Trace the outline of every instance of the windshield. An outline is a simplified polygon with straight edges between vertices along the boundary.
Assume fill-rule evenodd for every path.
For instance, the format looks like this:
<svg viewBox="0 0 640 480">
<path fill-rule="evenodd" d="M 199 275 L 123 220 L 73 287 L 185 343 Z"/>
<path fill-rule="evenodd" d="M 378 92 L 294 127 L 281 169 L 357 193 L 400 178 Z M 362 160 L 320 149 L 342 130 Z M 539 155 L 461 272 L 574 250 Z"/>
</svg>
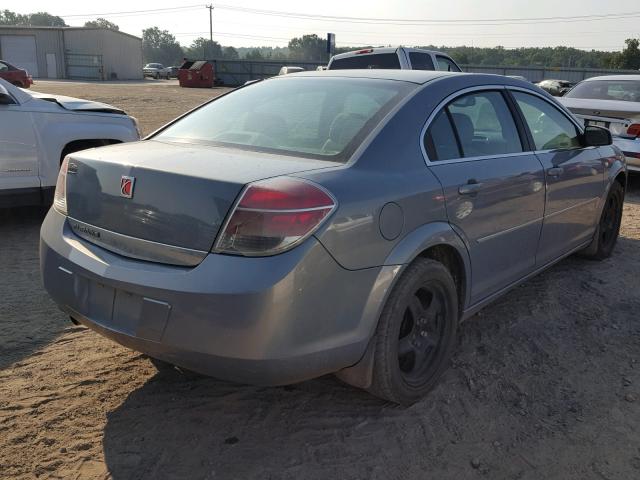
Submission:
<svg viewBox="0 0 640 480">
<path fill-rule="evenodd" d="M 231 93 L 205 105 L 159 133 L 155 138 L 176 141 L 219 144 L 254 150 L 293 154 L 336 161 L 346 160 L 364 138 L 401 97 L 414 88 L 413 84 L 391 80 L 306 77 L 281 78 L 259 82 Z"/>
<path fill-rule="evenodd" d="M 636 102 L 640 102 L 640 81 L 630 80 L 593 80 L 591 81 L 585 81 L 577 85 L 565 95 L 565 97 L 576 98 L 625 101 Z"/>
<path fill-rule="evenodd" d="M 356 55 L 343 58 L 335 59 L 331 62 L 329 69 L 331 70 L 344 69 L 401 69 L 397 53 L 385 53 L 383 54 L 374 54 Z"/>
</svg>

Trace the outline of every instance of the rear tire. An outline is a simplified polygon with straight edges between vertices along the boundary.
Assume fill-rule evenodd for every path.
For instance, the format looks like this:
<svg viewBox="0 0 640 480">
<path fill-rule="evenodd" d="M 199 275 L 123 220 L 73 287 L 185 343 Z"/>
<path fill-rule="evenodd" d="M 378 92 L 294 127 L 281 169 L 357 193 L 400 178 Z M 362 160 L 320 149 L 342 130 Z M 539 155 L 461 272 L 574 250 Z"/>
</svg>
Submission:
<svg viewBox="0 0 640 480">
<path fill-rule="evenodd" d="M 408 267 L 391 293 L 384 308 L 377 327 L 372 382 L 370 392 L 379 397 L 399 404 L 410 405 L 425 396 L 436 384 L 440 377 L 447 368 L 456 344 L 458 321 L 458 298 L 455 283 L 449 271 L 439 262 L 429 259 L 419 258 Z"/>
<path fill-rule="evenodd" d="M 13 85 L 20 88 L 23 88 L 23 84 L 21 82 L 17 81 L 13 82 Z"/>
<path fill-rule="evenodd" d="M 603 208 L 602 214 L 591 245 L 585 251 L 581 252 L 585 257 L 597 260 L 602 260 L 610 257 L 617 242 L 622 216 L 624 200 L 624 188 L 615 180 L 611 187 Z"/>
</svg>

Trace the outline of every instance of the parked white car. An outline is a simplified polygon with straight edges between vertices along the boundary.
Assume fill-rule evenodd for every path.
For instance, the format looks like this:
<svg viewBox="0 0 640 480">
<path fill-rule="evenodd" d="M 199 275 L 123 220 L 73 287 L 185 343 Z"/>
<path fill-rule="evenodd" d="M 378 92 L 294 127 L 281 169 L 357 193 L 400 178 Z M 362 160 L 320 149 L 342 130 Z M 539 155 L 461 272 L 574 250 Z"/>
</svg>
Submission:
<svg viewBox="0 0 640 480">
<path fill-rule="evenodd" d="M 165 68 L 162 64 L 158 63 L 149 63 L 143 67 L 143 77 L 151 77 L 156 79 L 163 78 L 169 79 L 171 74 L 171 67 L 167 67 Z"/>
<path fill-rule="evenodd" d="M 460 68 L 452 58 L 445 53 L 421 49 L 402 47 L 381 47 L 379 48 L 368 48 L 339 54 L 332 57 L 328 65 L 328 70 L 347 69 L 394 69 L 431 70 L 461 72 Z"/>
<path fill-rule="evenodd" d="M 589 78 L 579 83 L 558 100 L 587 125 L 593 125 L 607 128 L 612 132 L 614 144 L 620 148 L 626 157 L 628 169 L 633 172 L 640 172 L 640 75 L 613 75 Z"/>
<path fill-rule="evenodd" d="M 47 205 L 51 203 L 61 162 L 67 154 L 95 147 L 138 140 L 140 135 L 136 120 L 117 108 L 106 104 L 68 97 L 23 90 L 0 79 L 0 207 L 19 205 Z"/>
</svg>

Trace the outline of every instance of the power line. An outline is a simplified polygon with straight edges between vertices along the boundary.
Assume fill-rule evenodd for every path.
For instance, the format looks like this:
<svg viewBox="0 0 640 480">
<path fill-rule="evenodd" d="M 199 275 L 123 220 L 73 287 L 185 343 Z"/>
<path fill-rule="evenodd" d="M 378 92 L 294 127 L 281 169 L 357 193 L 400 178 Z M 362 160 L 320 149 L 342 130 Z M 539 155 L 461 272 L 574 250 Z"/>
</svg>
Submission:
<svg viewBox="0 0 640 480">
<path fill-rule="evenodd" d="M 80 17 L 78 18 L 105 16 L 126 16 L 130 15 L 133 16 L 142 14 L 165 13 L 172 13 L 181 10 L 190 10 L 203 7 L 202 3 L 197 5 L 193 5 L 178 7 L 160 8 L 156 9 L 138 10 L 114 12 L 92 13 L 84 14 L 80 14 L 58 15 L 63 18 L 73 18 Z"/>
<path fill-rule="evenodd" d="M 454 24 L 475 25 L 493 25 L 555 23 L 608 20 L 640 17 L 640 11 L 594 15 L 521 18 L 506 18 L 484 19 L 477 20 L 473 19 L 422 19 L 358 17 L 338 16 L 315 14 L 309 14 L 240 7 L 230 5 L 216 4 L 216 8 L 233 11 L 263 15 L 323 21 L 337 22 L 400 25 L 450 25 Z"/>
</svg>

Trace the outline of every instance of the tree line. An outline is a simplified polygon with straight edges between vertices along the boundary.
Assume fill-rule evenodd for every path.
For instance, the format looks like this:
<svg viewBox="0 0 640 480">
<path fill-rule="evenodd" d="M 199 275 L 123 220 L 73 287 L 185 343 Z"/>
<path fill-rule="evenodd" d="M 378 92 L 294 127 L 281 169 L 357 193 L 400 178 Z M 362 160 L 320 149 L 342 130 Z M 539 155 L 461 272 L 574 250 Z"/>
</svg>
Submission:
<svg viewBox="0 0 640 480">
<path fill-rule="evenodd" d="M 627 69 L 636 70 L 640 69 L 640 40 L 634 38 L 626 39 L 624 49 L 619 52 L 613 52 L 592 50 L 587 51 L 569 47 L 526 47 L 514 49 L 507 49 L 503 47 L 474 47 L 462 46 L 454 47 L 427 45 L 417 47 L 442 51 L 453 57 L 459 64 L 485 66 L 528 66 Z M 328 60 L 325 38 L 313 33 L 292 38 L 286 47 L 273 47 L 269 46 L 245 47 L 224 46 L 217 42 L 203 37 L 196 38 L 189 46 L 182 46 L 168 30 L 162 30 L 155 26 L 143 30 L 142 38 L 143 58 L 145 62 L 156 62 L 168 65 L 179 64 L 184 58 L 195 59 L 227 59 L 313 61 L 324 62 Z M 28 14 L 20 14 L 4 9 L 0 14 L 0 25 L 35 26 L 67 26 L 63 18 L 44 12 Z M 84 27 L 95 27 L 119 30 L 118 25 L 104 18 L 86 22 Z M 373 45 L 363 45 L 337 48 L 335 53 L 373 47 Z"/>
</svg>

